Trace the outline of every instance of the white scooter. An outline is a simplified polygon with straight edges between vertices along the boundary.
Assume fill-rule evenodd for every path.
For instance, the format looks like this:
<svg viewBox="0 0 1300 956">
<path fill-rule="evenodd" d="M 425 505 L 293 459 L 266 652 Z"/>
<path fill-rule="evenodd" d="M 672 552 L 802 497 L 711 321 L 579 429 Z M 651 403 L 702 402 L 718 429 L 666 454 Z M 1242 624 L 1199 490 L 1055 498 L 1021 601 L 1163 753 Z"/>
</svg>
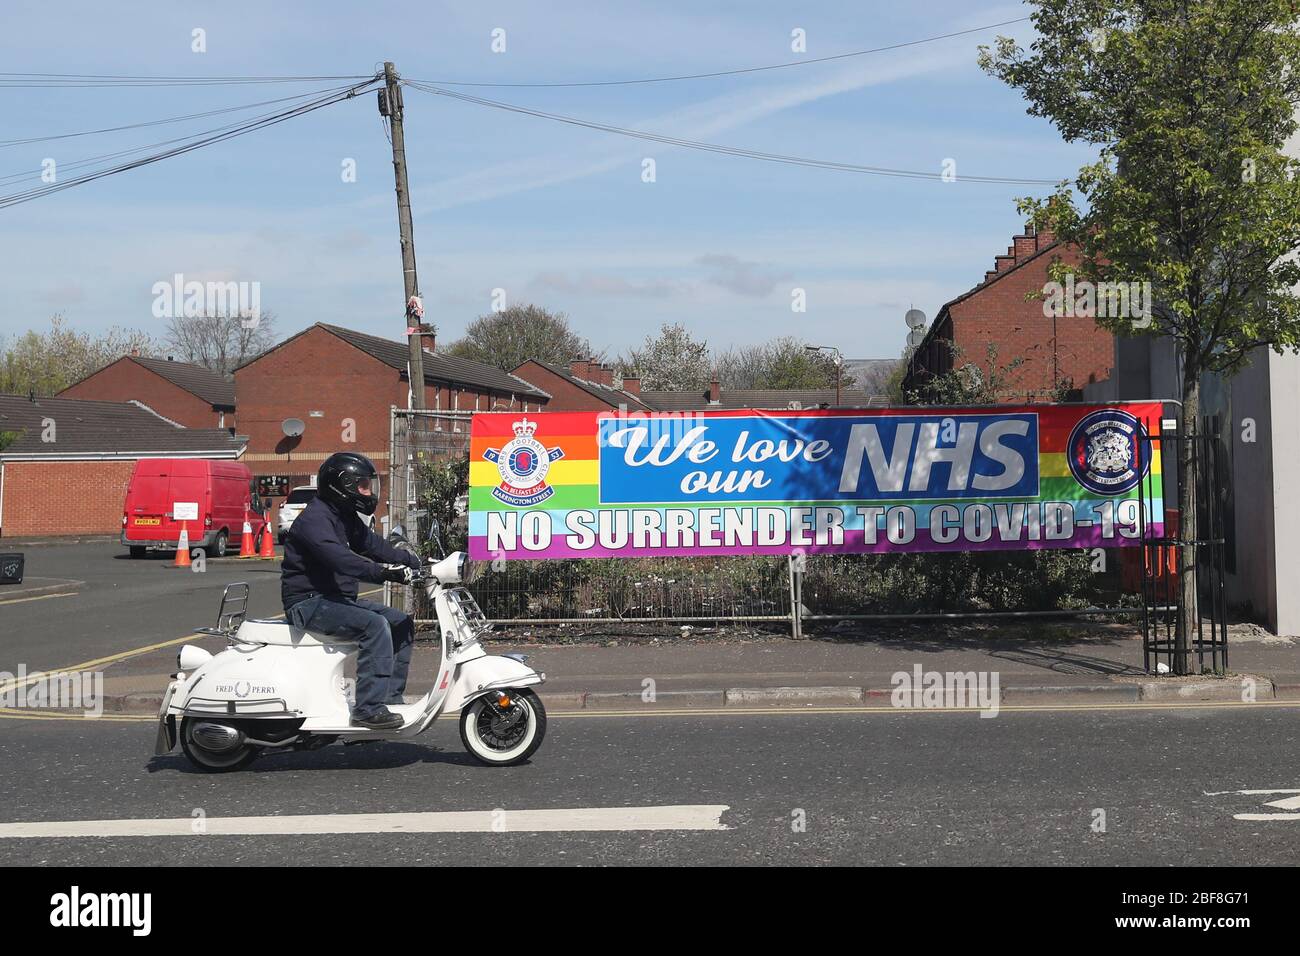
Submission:
<svg viewBox="0 0 1300 956">
<path fill-rule="evenodd" d="M 543 703 L 529 687 L 543 683 L 545 676 L 526 666 L 524 654 L 488 655 L 480 641 L 492 628 L 466 586 L 476 568 L 464 552 L 454 552 L 417 573 L 413 586 L 424 586 L 435 607 L 442 650 L 432 689 L 415 703 L 388 706 L 406 721 L 399 729 L 379 731 L 351 725 L 345 664 L 359 651 L 356 642 L 301 630 L 281 620 L 246 620 L 248 584 L 229 584 L 223 594 L 216 628 L 197 628 L 195 632 L 225 637 L 229 647 L 215 655 L 195 645 L 184 645 L 177 656 L 180 671 L 166 689 L 160 713 L 155 754 L 170 753 L 178 740 L 189 761 L 207 772 L 241 770 L 265 750 L 315 750 L 341 739 L 346 743 L 380 740 L 408 740 L 424 732 L 440 715 L 459 711 L 460 738 L 469 752 L 484 764 L 506 766 L 527 760 L 541 745 L 547 725 Z M 405 546 L 399 527 L 391 538 Z"/>
</svg>

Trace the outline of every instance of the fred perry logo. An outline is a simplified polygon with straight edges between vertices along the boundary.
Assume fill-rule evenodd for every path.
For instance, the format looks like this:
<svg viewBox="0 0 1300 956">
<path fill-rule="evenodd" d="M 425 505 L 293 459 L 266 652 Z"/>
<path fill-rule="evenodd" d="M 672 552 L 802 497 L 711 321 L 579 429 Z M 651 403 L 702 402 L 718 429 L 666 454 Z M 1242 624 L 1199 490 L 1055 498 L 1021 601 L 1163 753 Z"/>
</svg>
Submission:
<svg viewBox="0 0 1300 956">
<path fill-rule="evenodd" d="M 502 481 L 492 492 L 493 496 L 504 503 L 517 507 L 531 507 L 554 495 L 554 488 L 547 485 L 545 479 L 551 463 L 563 457 L 563 450 L 557 447 L 548 450 L 535 436 L 537 423 L 524 418 L 511 424 L 516 437 L 499 449 L 487 449 L 483 457 L 497 466 Z"/>
<path fill-rule="evenodd" d="M 1143 458 L 1140 439 L 1145 434 L 1141 422 L 1129 413 L 1114 409 L 1103 409 L 1085 415 L 1072 429 L 1067 448 L 1067 458 L 1071 474 L 1079 484 L 1089 491 L 1102 496 L 1116 496 L 1131 490 L 1145 477 L 1151 463 Z"/>
</svg>

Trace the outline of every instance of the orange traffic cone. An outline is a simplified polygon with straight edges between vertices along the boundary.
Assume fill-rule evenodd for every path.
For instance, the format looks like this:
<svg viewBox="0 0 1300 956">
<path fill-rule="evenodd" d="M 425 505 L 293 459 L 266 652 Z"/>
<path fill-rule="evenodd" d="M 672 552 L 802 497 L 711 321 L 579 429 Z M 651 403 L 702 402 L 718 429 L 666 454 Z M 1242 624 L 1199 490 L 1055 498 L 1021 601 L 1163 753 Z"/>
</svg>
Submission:
<svg viewBox="0 0 1300 956">
<path fill-rule="evenodd" d="M 262 533 L 261 549 L 259 557 L 267 559 L 274 559 L 276 556 L 274 548 L 274 544 L 272 528 L 270 520 L 270 511 L 268 511 L 264 520 L 264 525 Z"/>
<path fill-rule="evenodd" d="M 246 508 L 243 525 L 239 558 L 250 558 L 258 556 L 254 543 L 253 534 L 248 512 Z"/>
<path fill-rule="evenodd" d="M 191 562 L 189 551 L 189 540 L 186 522 L 182 521 L 182 527 L 174 562 L 174 567 L 191 567 Z"/>
</svg>

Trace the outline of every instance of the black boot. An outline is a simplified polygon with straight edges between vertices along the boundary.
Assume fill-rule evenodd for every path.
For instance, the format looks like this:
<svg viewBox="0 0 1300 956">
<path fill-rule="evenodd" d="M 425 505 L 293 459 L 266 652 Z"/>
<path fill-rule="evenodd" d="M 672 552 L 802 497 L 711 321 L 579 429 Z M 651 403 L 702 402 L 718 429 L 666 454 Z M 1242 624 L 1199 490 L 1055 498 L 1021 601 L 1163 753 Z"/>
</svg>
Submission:
<svg viewBox="0 0 1300 956">
<path fill-rule="evenodd" d="M 373 713 L 364 717 L 352 716 L 350 725 L 376 730 L 390 730 L 397 729 L 403 726 L 405 722 L 404 718 L 391 712 L 385 707 L 381 707 Z"/>
</svg>

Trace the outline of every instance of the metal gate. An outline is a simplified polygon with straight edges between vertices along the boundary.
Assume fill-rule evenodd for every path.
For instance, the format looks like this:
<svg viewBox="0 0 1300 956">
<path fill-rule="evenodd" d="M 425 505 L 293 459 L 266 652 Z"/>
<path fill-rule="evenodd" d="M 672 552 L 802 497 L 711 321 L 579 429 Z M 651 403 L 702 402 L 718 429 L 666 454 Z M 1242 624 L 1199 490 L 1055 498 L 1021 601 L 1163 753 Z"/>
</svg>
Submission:
<svg viewBox="0 0 1300 956">
<path fill-rule="evenodd" d="M 1143 441 L 1148 456 L 1158 449 L 1167 463 L 1172 455 L 1178 467 L 1164 470 L 1164 475 L 1175 474 L 1177 484 L 1158 488 L 1149 474 L 1142 484 L 1143 519 L 1156 496 L 1166 501 L 1164 537 L 1149 537 L 1145 523 L 1141 527 L 1143 543 L 1142 590 L 1144 669 L 1151 673 L 1164 664 L 1173 674 L 1183 672 L 1178 659 L 1180 646 L 1195 656 L 1194 672 L 1224 673 L 1228 665 L 1225 572 L 1226 521 L 1224 512 L 1227 458 L 1214 419 L 1200 424 L 1193 422 L 1191 434 L 1164 433 L 1147 436 Z M 1186 521 L 1172 525 L 1168 503 L 1177 501 L 1177 489 L 1189 480 L 1194 482 L 1196 506 L 1194 533 L 1188 537 Z M 1195 575 L 1195 586 L 1185 593 L 1181 581 L 1188 568 Z M 1185 475 L 1184 450 L 1190 450 L 1195 475 Z M 1183 613 L 1185 594 L 1191 593 L 1191 613 Z"/>
</svg>

